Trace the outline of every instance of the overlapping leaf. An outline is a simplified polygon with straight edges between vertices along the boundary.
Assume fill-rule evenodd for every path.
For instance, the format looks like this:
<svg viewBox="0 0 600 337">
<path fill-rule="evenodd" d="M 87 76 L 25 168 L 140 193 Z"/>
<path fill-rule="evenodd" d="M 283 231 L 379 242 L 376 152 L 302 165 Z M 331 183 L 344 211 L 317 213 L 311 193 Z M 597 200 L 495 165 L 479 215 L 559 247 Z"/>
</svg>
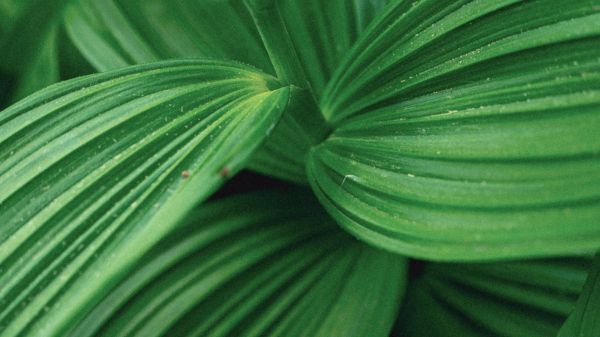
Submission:
<svg viewBox="0 0 600 337">
<path fill-rule="evenodd" d="M 0 67 L 0 71 L 10 76 L 15 80 L 11 89 L 9 100 L 13 102 L 58 81 L 59 77 L 58 42 L 58 24 L 64 7 L 70 0 L 53 0 L 49 1 L 29 0 L 22 1 L 4 1 L 0 2 L 0 28 L 4 23 L 5 36 L 0 35 L 0 48 L 3 52 Z M 42 4 L 45 8 L 44 12 L 39 9 Z"/>
<path fill-rule="evenodd" d="M 491 264 L 436 264 L 426 265 L 424 274 L 409 289 L 409 295 L 400 316 L 399 327 L 399 335 L 407 337 L 440 337 L 453 336 L 476 337 L 544 337 L 555 336 L 562 323 L 573 308 L 587 276 L 588 258 L 572 258 L 570 259 L 525 261 Z"/>
<path fill-rule="evenodd" d="M 276 124 L 289 98 L 289 88 L 281 88 L 273 78 L 236 63 L 198 60 L 194 61 L 172 61 L 133 67 L 118 71 L 75 79 L 52 86 L 0 112 L 0 259 L 0 325 L 3 336 L 32 335 L 61 335 L 103 296 L 153 244 L 165 236 L 191 209 L 205 198 L 229 176 L 239 170 Z"/>
<path fill-rule="evenodd" d="M 342 225 L 356 235 L 372 244 L 405 254 L 432 259 L 493 259 L 509 257 L 554 255 L 600 248 L 600 14 L 598 1 L 514 1 L 397 1 L 363 34 L 331 81 L 321 102 L 323 113 L 338 129 L 311 153 L 309 167 L 310 181 L 322 202 Z"/>
<path fill-rule="evenodd" d="M 582 292 L 574 310 L 569 317 L 559 332 L 558 337 L 592 337 L 597 335 L 600 330 L 600 320 L 597 318 L 600 317 L 600 255 L 597 255 L 595 259 L 594 264 L 589 274 Z"/>
<path fill-rule="evenodd" d="M 100 71 L 127 65 L 177 57 L 192 57 L 205 56 L 237 60 L 251 64 L 271 73 L 275 73 L 271 64 L 276 61 L 276 55 L 268 56 L 252 17 L 242 0 L 194 0 L 176 1 L 152 0 L 148 1 L 84 0 L 72 5 L 65 17 L 65 23 L 71 38 L 92 64 Z M 258 171 L 296 182 L 305 182 L 304 159 L 308 150 L 327 133 L 327 128 L 315 103 L 310 98 L 310 94 L 318 98 L 338 63 L 365 27 L 382 8 L 386 0 L 335 1 L 305 0 L 265 1 L 273 7 L 268 19 L 267 25 L 281 18 L 282 26 L 275 30 L 278 35 L 265 37 L 278 44 L 273 52 L 285 54 L 286 62 L 297 63 L 303 81 L 297 86 L 308 91 L 308 97 L 295 99 L 298 103 L 284 119 L 267 147 L 253 160 L 251 167 Z M 259 28 L 266 25 L 259 23 Z"/>
<path fill-rule="evenodd" d="M 68 10 L 65 16 L 65 23 L 68 31 L 74 42 L 91 63 L 100 71 L 136 64 L 172 58 L 210 57 L 236 60 L 251 64 L 267 71 L 271 71 L 270 63 L 253 22 L 242 1 L 204 1 L 188 0 L 175 2 L 159 0 L 141 1 L 125 1 L 111 0 L 107 1 L 85 0 L 73 4 Z"/>
<path fill-rule="evenodd" d="M 306 191 L 295 190 L 252 194 L 214 202 L 194 212 L 183 225 L 163 240 L 147 255 L 136 266 L 67 336 L 224 336 L 311 336 L 344 337 L 359 336 L 386 337 L 392 327 L 403 291 L 405 267 L 403 258 L 370 248 L 354 240 L 339 230 Z"/>
<path fill-rule="evenodd" d="M 238 60 L 255 66 L 268 72 L 273 71 L 269 58 L 256 28 L 243 0 L 188 0 L 175 2 L 162 0 L 139 1 L 100 0 L 84 0 L 74 4 L 67 12 L 65 22 L 71 37 L 96 68 L 101 71 L 131 64 L 155 61 L 160 59 L 205 56 Z M 293 0 L 276 0 L 263 2 L 276 4 L 308 78 L 317 96 L 321 93 L 330 76 L 343 56 L 374 16 L 383 9 L 386 0 L 366 0 L 352 1 L 338 0 L 325 2 L 318 0 L 303 1 Z"/>
</svg>

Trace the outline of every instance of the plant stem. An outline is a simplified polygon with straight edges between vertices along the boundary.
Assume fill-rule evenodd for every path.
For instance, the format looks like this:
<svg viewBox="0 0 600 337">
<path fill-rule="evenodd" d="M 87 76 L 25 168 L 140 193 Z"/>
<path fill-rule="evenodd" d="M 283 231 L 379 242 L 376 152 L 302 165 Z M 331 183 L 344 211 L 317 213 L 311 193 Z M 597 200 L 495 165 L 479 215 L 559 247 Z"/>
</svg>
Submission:
<svg viewBox="0 0 600 337">
<path fill-rule="evenodd" d="M 246 0 L 246 4 L 253 18 L 272 63 L 278 78 L 285 84 L 298 86 L 312 91 L 310 84 L 306 78 L 303 68 L 282 17 L 279 8 L 277 0 Z"/>
<path fill-rule="evenodd" d="M 277 77 L 285 85 L 291 85 L 298 88 L 293 90 L 290 115 L 297 124 L 302 126 L 303 131 L 310 140 L 309 147 L 320 143 L 331 133 L 331 129 L 321 112 L 311 86 L 308 80 L 282 16 L 277 0 L 246 0 L 246 5 L 250 12 L 269 56 Z"/>
</svg>

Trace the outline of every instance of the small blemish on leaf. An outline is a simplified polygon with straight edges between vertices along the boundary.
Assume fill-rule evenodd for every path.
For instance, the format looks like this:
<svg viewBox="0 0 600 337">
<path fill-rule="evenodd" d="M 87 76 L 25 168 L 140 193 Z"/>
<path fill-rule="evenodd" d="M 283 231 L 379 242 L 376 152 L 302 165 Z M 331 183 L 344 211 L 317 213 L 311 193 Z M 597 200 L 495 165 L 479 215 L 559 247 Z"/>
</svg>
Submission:
<svg viewBox="0 0 600 337">
<path fill-rule="evenodd" d="M 182 178 L 186 179 L 187 178 L 190 176 L 190 172 L 187 170 L 183 170 L 181 174 Z"/>
<path fill-rule="evenodd" d="M 223 168 L 219 173 L 220 176 L 224 178 L 229 176 L 230 170 L 228 167 L 223 167 Z"/>
</svg>

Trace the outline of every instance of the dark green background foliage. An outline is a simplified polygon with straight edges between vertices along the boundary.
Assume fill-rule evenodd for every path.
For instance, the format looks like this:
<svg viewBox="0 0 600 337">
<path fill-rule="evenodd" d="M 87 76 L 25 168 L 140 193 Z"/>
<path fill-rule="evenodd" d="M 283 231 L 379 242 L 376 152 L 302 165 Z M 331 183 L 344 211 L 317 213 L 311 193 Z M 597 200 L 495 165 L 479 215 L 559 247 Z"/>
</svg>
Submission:
<svg viewBox="0 0 600 337">
<path fill-rule="evenodd" d="M 600 246 L 600 1 L 594 0 L 57 0 L 0 0 L 0 336 L 232 336 L 379 337 L 396 336 L 600 337 L 600 258 L 592 258 Z"/>
</svg>

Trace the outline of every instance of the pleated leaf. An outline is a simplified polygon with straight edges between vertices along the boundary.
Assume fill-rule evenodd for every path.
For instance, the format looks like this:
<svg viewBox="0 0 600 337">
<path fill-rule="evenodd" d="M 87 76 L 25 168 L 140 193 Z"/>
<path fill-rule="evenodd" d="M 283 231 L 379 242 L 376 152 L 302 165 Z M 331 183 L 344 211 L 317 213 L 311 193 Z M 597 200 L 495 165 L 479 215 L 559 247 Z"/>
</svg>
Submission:
<svg viewBox="0 0 600 337">
<path fill-rule="evenodd" d="M 407 300 L 403 307 L 398 325 L 398 335 L 405 337 L 440 337 L 453 336 L 476 337 L 549 337 L 556 335 L 562 323 L 573 308 L 587 276 L 587 268 L 590 258 L 571 258 L 569 259 L 521 261 L 516 262 L 488 264 L 431 264 L 426 266 L 424 273 L 409 289 Z"/>
<path fill-rule="evenodd" d="M 597 255 L 594 262 L 583 289 L 575 308 L 559 332 L 558 337 L 592 337 L 597 336 L 600 328 L 600 255 Z"/>
<path fill-rule="evenodd" d="M 281 81 L 286 82 L 285 72 L 294 72 L 302 80 L 287 82 L 307 91 L 295 98 L 296 106 L 282 122 L 265 148 L 252 163 L 251 168 L 262 173 L 300 183 L 306 183 L 304 161 L 308 149 L 323 139 L 329 130 L 315 101 L 322 93 L 326 84 L 342 58 L 375 15 L 383 9 L 386 0 L 331 1 L 311 0 L 278 0 L 258 1 L 263 16 L 259 18 L 249 12 L 243 0 L 187 0 L 183 1 L 145 0 L 126 1 L 112 0 L 84 0 L 73 4 L 65 14 L 65 24 L 71 38 L 88 60 L 100 71 L 133 64 L 171 58 L 208 56 L 245 62 L 278 76 Z"/>
<path fill-rule="evenodd" d="M 405 282 L 405 259 L 363 245 L 339 230 L 305 190 L 288 191 L 255 193 L 214 202 L 195 211 L 183 225 L 153 248 L 81 321 L 67 336 L 215 336 L 318 336 L 329 337 L 388 336 L 397 313 Z"/>
<path fill-rule="evenodd" d="M 337 128 L 329 138 L 312 152 L 308 166 L 311 184 L 323 203 L 340 223 L 355 235 L 375 245 L 404 254 L 438 260 L 496 259 L 509 257 L 542 256 L 589 251 L 600 247 L 600 16 L 598 1 L 546 1 L 397 1 L 363 34 L 329 84 L 321 105 L 324 114 Z"/>
<path fill-rule="evenodd" d="M 188 0 L 180 1 L 148 0 L 121 1 L 117 0 L 82 0 L 70 6 L 65 15 L 65 24 L 71 37 L 80 50 L 97 70 L 103 71 L 129 65 L 143 63 L 172 58 L 209 57 L 238 60 L 258 67 L 265 71 L 271 71 L 271 67 L 257 31 L 243 1 L 221 0 Z"/>
<path fill-rule="evenodd" d="M 143 256 L 146 251 L 173 229 L 189 211 L 240 169 L 278 121 L 289 97 L 289 88 L 281 88 L 273 78 L 237 63 L 198 60 L 194 61 L 168 61 L 79 78 L 57 84 L 30 96 L 0 113 L 0 272 L 0 335 L 60 336 L 77 321 Z"/>
</svg>

